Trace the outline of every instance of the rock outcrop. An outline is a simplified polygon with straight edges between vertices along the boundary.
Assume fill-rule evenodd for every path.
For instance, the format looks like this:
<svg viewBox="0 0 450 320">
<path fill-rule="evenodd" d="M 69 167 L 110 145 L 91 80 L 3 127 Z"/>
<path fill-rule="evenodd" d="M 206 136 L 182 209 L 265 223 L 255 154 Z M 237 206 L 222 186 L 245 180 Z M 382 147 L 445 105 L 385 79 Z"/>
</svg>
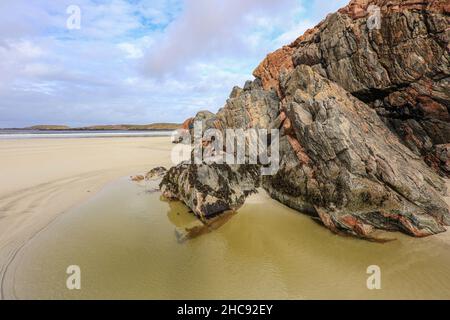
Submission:
<svg viewBox="0 0 450 320">
<path fill-rule="evenodd" d="M 237 164 L 230 165 L 226 164 L 195 164 L 193 155 L 190 163 L 184 162 L 170 169 L 165 176 L 160 185 L 163 196 L 169 199 L 183 201 L 201 221 L 205 227 L 197 226 L 185 232 L 180 232 L 179 239 L 191 238 L 195 235 L 204 234 L 229 219 L 217 219 L 217 216 L 225 214 L 229 217 L 244 204 L 246 198 L 255 191 L 260 184 L 260 169 L 258 165 L 247 164 L 243 165 Z M 184 131 L 189 129 L 192 142 L 195 135 L 194 124 L 201 124 L 202 131 L 205 132 L 209 129 L 216 129 L 226 138 L 226 129 L 262 129 L 276 126 L 280 101 L 276 92 L 264 90 L 259 80 L 246 82 L 244 88 L 234 87 L 225 106 L 217 114 L 207 111 L 199 111 L 195 117 L 185 121 Z M 209 153 L 211 146 L 211 141 L 203 138 L 201 143 L 204 154 Z M 176 141 L 178 143 L 182 141 L 180 132 Z M 250 156 L 247 149 L 246 157 Z"/>
<path fill-rule="evenodd" d="M 165 174 L 166 174 L 167 170 L 165 167 L 156 167 L 151 170 L 145 175 L 145 180 L 153 180 L 162 179 Z"/>
<path fill-rule="evenodd" d="M 244 88 L 234 87 L 224 107 L 215 114 L 209 111 L 201 111 L 192 119 L 190 128 L 192 137 L 194 134 L 192 130 L 195 123 L 201 123 L 204 131 L 211 129 L 218 129 L 225 135 L 225 129 L 267 129 L 275 120 L 279 113 L 279 109 L 280 99 L 276 92 L 272 90 L 265 90 L 262 85 L 261 81 L 258 79 L 254 81 L 247 81 Z"/>
<path fill-rule="evenodd" d="M 262 177 L 262 185 L 274 199 L 319 220 L 331 231 L 379 241 L 378 230 L 401 231 L 417 238 L 443 232 L 450 223 L 450 210 L 442 198 L 446 187 L 439 175 L 450 176 L 450 90 L 449 3 L 444 0 L 354 0 L 347 6 L 333 14 L 290 44 L 270 54 L 254 71 L 255 80 L 246 83 L 243 88 L 234 87 L 225 106 L 215 114 L 204 111 L 189 120 L 189 130 L 196 121 L 201 121 L 204 130 L 213 128 L 225 133 L 225 129 L 280 129 L 280 169 L 275 175 Z M 169 170 L 160 186 L 166 197 L 184 201 L 203 222 L 225 212 L 237 210 L 258 184 L 257 168 L 240 165 L 197 165 L 185 163 Z M 202 141 L 203 146 L 210 146 L 211 141 Z"/>
<path fill-rule="evenodd" d="M 370 105 L 401 138 L 406 145 L 417 154 L 426 157 L 436 153 L 436 145 L 450 143 L 450 89 L 449 76 L 450 72 L 449 21 L 450 6 L 446 0 L 405 0 L 353 0 L 348 6 L 329 16 L 315 28 L 310 30 L 291 44 L 269 55 L 254 72 L 255 77 L 260 78 L 265 89 L 279 89 L 279 76 L 299 65 L 308 65 L 321 75 L 338 84 L 355 96 Z M 369 28 L 369 18 L 377 13 L 371 6 L 377 6 L 380 11 L 379 28 Z M 444 168 L 440 167 L 443 174 L 450 174 Z"/>
<path fill-rule="evenodd" d="M 256 192 L 257 182 L 259 179 L 259 171 L 257 167 L 249 165 L 205 164 L 194 164 L 182 163 L 170 169 L 164 177 L 160 185 L 161 190 L 164 197 L 170 199 L 183 201 L 193 212 L 199 219 L 206 223 L 209 220 L 227 211 L 235 211 L 241 207 L 249 195 Z"/>
<path fill-rule="evenodd" d="M 441 195 L 445 188 L 443 182 L 423 161 L 400 142 L 399 138 L 392 133 L 379 118 L 374 110 L 347 92 L 343 88 L 318 74 L 310 66 L 302 65 L 281 80 L 281 89 L 285 97 L 283 104 L 287 118 L 292 122 L 293 137 L 301 147 L 305 156 L 299 158 L 289 143 L 281 144 L 281 167 L 277 175 L 265 177 L 264 186 L 272 197 L 289 206 L 302 211 L 307 211 L 316 216 L 331 230 L 371 239 L 373 231 L 378 229 L 403 231 L 411 235 L 420 237 L 445 231 L 444 225 L 450 224 L 450 216 L 446 203 L 442 200 Z"/>
</svg>

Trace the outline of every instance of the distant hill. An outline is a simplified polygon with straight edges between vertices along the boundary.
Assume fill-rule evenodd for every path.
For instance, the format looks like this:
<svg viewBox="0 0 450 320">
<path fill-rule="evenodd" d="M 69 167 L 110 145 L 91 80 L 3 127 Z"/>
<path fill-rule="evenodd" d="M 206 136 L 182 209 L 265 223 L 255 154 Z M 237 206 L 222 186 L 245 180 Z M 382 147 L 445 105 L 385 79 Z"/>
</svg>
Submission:
<svg viewBox="0 0 450 320">
<path fill-rule="evenodd" d="M 156 124 L 138 125 L 129 125 L 125 124 L 115 125 L 102 125 L 90 126 L 82 128 L 78 128 L 78 129 L 83 130 L 173 130 L 177 129 L 181 127 L 181 124 L 171 123 L 154 123 Z"/>
<path fill-rule="evenodd" d="M 61 125 L 35 125 L 37 126 L 28 127 L 23 129 L 34 130 L 69 130 L 70 128 L 69 126 Z"/>
<path fill-rule="evenodd" d="M 156 123 L 152 124 L 140 125 L 129 124 L 107 125 L 98 125 L 83 127 L 71 127 L 63 125 L 37 125 L 21 129 L 32 130 L 37 130 L 41 131 L 52 130 L 62 130 L 60 131 L 69 130 L 85 131 L 92 130 L 96 130 L 100 131 L 105 130 L 118 130 L 122 131 L 145 130 L 175 130 L 181 127 L 181 124 L 171 123 Z"/>
</svg>

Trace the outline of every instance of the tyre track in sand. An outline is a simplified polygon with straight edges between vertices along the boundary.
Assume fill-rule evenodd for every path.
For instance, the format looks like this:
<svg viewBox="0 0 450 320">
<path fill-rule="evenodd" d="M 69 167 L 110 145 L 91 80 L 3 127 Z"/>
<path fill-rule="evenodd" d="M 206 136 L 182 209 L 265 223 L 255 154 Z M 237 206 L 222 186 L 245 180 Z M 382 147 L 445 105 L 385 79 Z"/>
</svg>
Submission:
<svg viewBox="0 0 450 320">
<path fill-rule="evenodd" d="M 104 185 L 108 179 L 104 179 L 109 176 L 106 172 L 101 170 L 78 175 L 71 177 L 56 180 L 14 192 L 0 198 L 0 299 L 17 299 L 14 290 L 14 271 L 11 267 L 21 250 L 34 238 L 73 206 L 69 206 L 63 209 L 46 214 L 46 219 L 42 219 L 42 208 L 48 208 L 51 202 L 57 203 L 70 194 L 74 193 L 74 189 L 79 190 L 86 189 L 91 190 L 93 186 L 97 185 L 94 189 L 99 189 L 98 181 L 102 181 L 100 185 Z M 88 198 L 90 194 L 86 192 L 88 196 L 81 197 Z"/>
</svg>

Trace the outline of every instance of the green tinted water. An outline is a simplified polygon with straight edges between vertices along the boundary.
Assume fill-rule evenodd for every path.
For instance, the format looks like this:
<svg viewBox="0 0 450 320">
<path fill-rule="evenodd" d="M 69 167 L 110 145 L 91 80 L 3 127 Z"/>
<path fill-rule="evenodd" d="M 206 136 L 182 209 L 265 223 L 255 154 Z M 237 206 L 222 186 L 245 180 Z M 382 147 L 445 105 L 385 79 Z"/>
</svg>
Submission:
<svg viewBox="0 0 450 320">
<path fill-rule="evenodd" d="M 107 187 L 87 203 L 63 215 L 35 237 L 24 247 L 8 270 L 6 283 L 14 283 L 4 288 L 7 298 L 89 299 L 108 298 L 153 299 L 222 299 L 239 298 L 256 299 L 269 298 L 278 299 L 357 298 L 450 298 L 450 246 L 448 236 L 416 239 L 396 234 L 399 240 L 390 243 L 380 244 L 336 236 L 310 219 L 262 195 L 251 198 L 235 217 L 219 230 L 182 244 L 178 243 L 175 236 L 175 227 L 187 224 L 194 219 L 183 205 L 177 202 L 169 203 L 161 200 L 159 193 L 150 193 L 140 186 L 123 179 Z M 66 286 L 66 270 L 69 265 L 78 265 L 81 269 L 81 290 L 68 290 Z M 381 269 L 381 290 L 367 290 L 368 265 L 378 265 Z"/>
</svg>

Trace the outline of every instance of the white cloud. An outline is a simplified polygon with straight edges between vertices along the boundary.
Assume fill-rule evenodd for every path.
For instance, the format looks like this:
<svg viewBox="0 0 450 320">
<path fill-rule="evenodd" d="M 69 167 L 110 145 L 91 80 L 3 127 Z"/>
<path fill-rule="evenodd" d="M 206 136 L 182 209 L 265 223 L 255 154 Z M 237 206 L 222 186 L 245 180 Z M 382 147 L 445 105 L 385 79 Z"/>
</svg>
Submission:
<svg viewBox="0 0 450 320">
<path fill-rule="evenodd" d="M 209 58 L 215 56 L 234 56 L 239 58 L 246 57 L 242 54 L 247 54 L 251 58 L 249 50 L 253 48 L 244 40 L 251 39 L 254 26 L 251 22 L 256 22 L 261 32 L 268 31 L 267 37 L 270 38 L 270 29 L 276 28 L 277 21 L 283 21 L 283 19 L 277 19 L 277 15 L 292 11 L 298 7 L 300 2 L 293 0 L 249 0 L 245 1 L 237 0 L 222 1 L 218 0 L 186 0 L 184 10 L 178 19 L 168 26 L 167 31 L 156 49 L 149 52 L 147 58 L 146 71 L 153 76 L 160 76 L 179 71 L 192 61 Z"/>
<path fill-rule="evenodd" d="M 311 21 L 307 20 L 305 21 L 301 21 L 294 25 L 288 30 L 277 37 L 275 41 L 277 43 L 277 47 L 292 43 L 294 41 L 307 30 L 310 28 L 314 27 L 314 25 Z"/>
<path fill-rule="evenodd" d="M 342 1 L 335 2 L 290 0 L 144 0 L 76 0 L 81 9 L 81 30 L 66 29 L 67 6 L 73 4 L 73 0 L 0 1 L 0 126 L 25 126 L 41 123 L 57 123 L 73 125 L 83 125 L 103 123 L 145 123 L 165 121 L 181 121 L 202 109 L 216 110 L 223 105 L 233 85 L 242 85 L 262 58 L 269 52 L 290 42 L 319 20 Z"/>
<path fill-rule="evenodd" d="M 10 48 L 14 51 L 15 51 L 15 54 L 18 54 L 23 57 L 30 58 L 37 58 L 43 55 L 44 54 L 44 50 L 40 47 L 34 44 L 30 41 L 24 40 L 21 41 L 9 43 Z"/>
<path fill-rule="evenodd" d="M 127 54 L 127 58 L 132 59 L 138 59 L 143 57 L 144 55 L 143 51 L 138 47 L 135 45 L 131 43 L 121 43 L 117 46 Z"/>
</svg>

